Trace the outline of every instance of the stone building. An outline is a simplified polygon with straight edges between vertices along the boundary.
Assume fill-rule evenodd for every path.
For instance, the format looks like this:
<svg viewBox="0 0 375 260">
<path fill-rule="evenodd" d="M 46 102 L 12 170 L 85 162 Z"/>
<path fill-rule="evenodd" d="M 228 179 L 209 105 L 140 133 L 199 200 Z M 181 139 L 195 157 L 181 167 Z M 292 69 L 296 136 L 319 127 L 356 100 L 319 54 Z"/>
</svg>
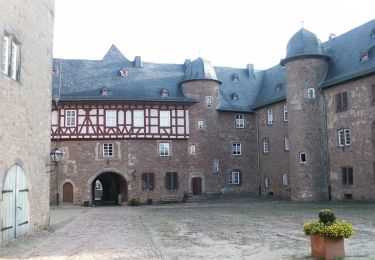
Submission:
<svg viewBox="0 0 375 260">
<path fill-rule="evenodd" d="M 201 57 L 193 61 L 187 60 L 182 64 L 159 64 L 143 62 L 138 55 L 132 62 L 128 59 L 113 45 L 102 60 L 74 60 L 54 59 L 54 66 L 52 117 L 52 147 L 60 146 L 65 152 L 59 172 L 51 176 L 51 201 L 56 204 L 56 198 L 65 203 L 88 204 L 109 201 L 118 203 L 141 197 L 144 201 L 180 201 L 184 198 L 198 198 L 229 193 L 242 193 L 281 197 L 296 200 L 340 200 L 344 199 L 375 200 L 374 145 L 375 125 L 374 116 L 375 90 L 374 73 L 375 19 L 342 35 L 321 43 L 314 34 L 303 28 L 289 40 L 285 59 L 270 69 L 258 71 L 250 64 L 244 69 L 213 66 Z"/>
<path fill-rule="evenodd" d="M 0 98 L 0 191 L 0 223 L 1 229 L 0 242 L 5 241 L 42 228 L 48 224 L 49 216 L 49 168 L 45 166 L 49 161 L 50 145 L 50 129 L 51 89 L 52 46 L 54 13 L 54 1 L 50 0 L 27 1 L 15 0 L 13 1 L 1 1 L 0 6 Z"/>
</svg>

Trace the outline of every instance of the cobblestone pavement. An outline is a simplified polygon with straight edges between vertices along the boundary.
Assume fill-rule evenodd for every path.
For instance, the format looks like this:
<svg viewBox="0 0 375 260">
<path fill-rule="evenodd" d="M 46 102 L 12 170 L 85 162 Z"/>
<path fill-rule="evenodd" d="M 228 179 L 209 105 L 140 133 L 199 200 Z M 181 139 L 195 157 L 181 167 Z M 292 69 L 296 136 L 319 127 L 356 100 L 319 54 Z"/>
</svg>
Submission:
<svg viewBox="0 0 375 260">
<path fill-rule="evenodd" d="M 6 243 L 0 246 L 0 258 L 7 258 L 56 259 L 160 259 L 158 251 L 154 248 L 136 214 L 133 207 L 102 207 L 98 208 L 89 208 L 79 215 L 58 226 L 54 232 L 44 231 Z"/>
</svg>

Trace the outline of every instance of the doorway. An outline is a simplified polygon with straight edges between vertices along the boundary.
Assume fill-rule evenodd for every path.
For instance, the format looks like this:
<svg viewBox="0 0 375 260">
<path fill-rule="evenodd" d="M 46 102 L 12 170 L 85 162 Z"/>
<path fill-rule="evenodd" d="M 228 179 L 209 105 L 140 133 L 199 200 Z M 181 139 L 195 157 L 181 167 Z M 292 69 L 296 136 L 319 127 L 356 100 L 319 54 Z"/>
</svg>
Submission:
<svg viewBox="0 0 375 260">
<path fill-rule="evenodd" d="M 127 200 L 127 183 L 124 177 L 114 172 L 106 172 L 97 176 L 93 181 L 91 185 L 92 191 L 92 203 L 96 205 L 118 205 Z"/>
<path fill-rule="evenodd" d="M 73 185 L 69 182 L 68 182 L 63 185 L 63 203 L 73 203 Z"/>
<path fill-rule="evenodd" d="M 200 177 L 196 177 L 192 178 L 192 188 L 193 196 L 197 196 L 202 195 L 202 178 Z"/>
<path fill-rule="evenodd" d="M 21 167 L 16 165 L 14 166 L 7 172 L 2 192 L 3 196 L 2 221 L 3 219 L 2 228 L 1 226 L 2 234 L 2 240 L 5 241 L 13 239 L 27 233 L 29 229 L 29 204 L 28 191 L 26 176 L 24 172 Z"/>
</svg>

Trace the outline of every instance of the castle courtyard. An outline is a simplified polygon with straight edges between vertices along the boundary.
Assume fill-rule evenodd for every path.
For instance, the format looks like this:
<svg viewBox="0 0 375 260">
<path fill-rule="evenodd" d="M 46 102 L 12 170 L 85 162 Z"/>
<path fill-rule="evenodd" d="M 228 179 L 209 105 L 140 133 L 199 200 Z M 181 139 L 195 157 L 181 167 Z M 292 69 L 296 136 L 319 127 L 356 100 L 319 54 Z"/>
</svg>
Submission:
<svg viewBox="0 0 375 260">
<path fill-rule="evenodd" d="M 320 209 L 329 208 L 335 211 L 338 220 L 351 221 L 357 232 L 354 237 L 344 241 L 347 259 L 375 259 L 375 204 L 346 202 L 301 203 L 263 199 L 243 198 L 223 198 L 219 200 L 196 203 L 190 203 L 144 206 L 138 207 L 123 206 L 91 207 L 59 207 L 51 210 L 51 227 L 49 231 L 43 231 L 0 245 L 0 258 L 63 259 L 201 259 L 309 259 L 310 251 L 310 240 L 302 233 L 302 224 L 309 219 L 317 219 L 317 214 Z"/>
</svg>

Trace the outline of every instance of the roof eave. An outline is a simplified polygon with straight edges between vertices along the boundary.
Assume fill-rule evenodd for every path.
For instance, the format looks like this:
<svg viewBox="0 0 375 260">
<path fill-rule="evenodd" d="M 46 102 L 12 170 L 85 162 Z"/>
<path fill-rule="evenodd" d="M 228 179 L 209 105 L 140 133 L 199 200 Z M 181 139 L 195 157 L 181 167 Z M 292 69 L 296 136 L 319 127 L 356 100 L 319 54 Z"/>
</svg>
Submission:
<svg viewBox="0 0 375 260">
<path fill-rule="evenodd" d="M 287 58 L 283 59 L 280 61 L 280 65 L 283 67 L 285 67 L 285 64 L 291 61 L 298 60 L 298 59 L 313 58 L 321 58 L 326 60 L 327 62 L 330 59 L 329 56 L 321 54 L 303 54 L 301 55 L 297 55 Z"/>
<path fill-rule="evenodd" d="M 276 103 L 283 102 L 281 101 L 286 101 L 286 97 L 284 96 L 282 97 L 281 97 L 271 100 L 257 104 L 256 104 L 253 106 L 252 107 L 253 110 L 255 110 L 263 107 L 269 105 Z"/>
</svg>

